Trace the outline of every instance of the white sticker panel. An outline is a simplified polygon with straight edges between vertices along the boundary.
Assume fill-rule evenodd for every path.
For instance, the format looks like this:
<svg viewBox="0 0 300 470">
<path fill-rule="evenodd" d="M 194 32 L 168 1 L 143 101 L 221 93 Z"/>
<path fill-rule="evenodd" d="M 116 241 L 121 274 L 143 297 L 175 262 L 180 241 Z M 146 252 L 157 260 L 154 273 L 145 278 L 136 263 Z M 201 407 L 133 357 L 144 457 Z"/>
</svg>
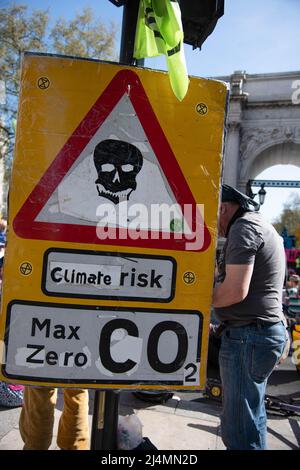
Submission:
<svg viewBox="0 0 300 470">
<path fill-rule="evenodd" d="M 7 351 L 6 362 L 2 368 L 5 376 L 16 379 L 25 379 L 44 382 L 95 383 L 113 383 L 127 384 L 138 383 L 153 384 L 190 385 L 194 386 L 199 384 L 199 363 L 202 329 L 202 317 L 201 312 L 177 310 L 138 309 L 133 310 L 116 308 L 77 306 L 71 305 L 34 303 L 15 301 L 10 304 L 8 314 L 8 336 L 6 340 Z"/>
<path fill-rule="evenodd" d="M 176 261 L 171 257 L 139 255 L 123 253 L 116 254 L 103 252 L 55 249 L 50 249 L 45 253 L 44 260 L 42 287 L 45 294 L 50 296 L 69 297 L 122 299 L 169 302 L 174 297 L 176 276 Z"/>
</svg>

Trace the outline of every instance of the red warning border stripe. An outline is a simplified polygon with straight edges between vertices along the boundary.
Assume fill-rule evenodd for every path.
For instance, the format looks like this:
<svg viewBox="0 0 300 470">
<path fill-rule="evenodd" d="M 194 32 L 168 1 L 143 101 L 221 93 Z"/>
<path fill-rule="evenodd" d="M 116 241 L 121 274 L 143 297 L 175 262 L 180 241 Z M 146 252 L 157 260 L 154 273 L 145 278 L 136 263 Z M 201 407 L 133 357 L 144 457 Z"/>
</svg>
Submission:
<svg viewBox="0 0 300 470">
<path fill-rule="evenodd" d="M 137 74 L 131 70 L 126 69 L 118 72 L 59 152 L 46 172 L 29 196 L 13 221 L 13 226 L 17 235 L 23 238 L 103 245 L 112 245 L 136 247 L 176 250 L 186 250 L 186 243 L 193 241 L 184 235 L 181 239 L 176 239 L 173 233 L 168 234 L 169 238 L 164 238 L 161 231 L 156 239 L 151 238 L 151 231 L 144 231 L 138 239 L 130 239 L 130 230 L 124 229 L 116 229 L 116 239 L 101 240 L 97 236 L 95 226 L 91 226 L 48 222 L 39 222 L 35 220 L 38 215 L 86 146 L 125 93 L 129 93 L 130 99 L 148 139 L 158 160 L 178 203 L 184 212 L 184 204 L 190 204 L 194 208 L 192 220 L 192 231 L 204 230 L 203 245 L 190 251 L 204 251 L 209 247 L 211 240 L 210 234 L 202 219 L 196 223 L 196 214 L 199 220 L 199 215 L 195 200 L 149 101 Z"/>
</svg>

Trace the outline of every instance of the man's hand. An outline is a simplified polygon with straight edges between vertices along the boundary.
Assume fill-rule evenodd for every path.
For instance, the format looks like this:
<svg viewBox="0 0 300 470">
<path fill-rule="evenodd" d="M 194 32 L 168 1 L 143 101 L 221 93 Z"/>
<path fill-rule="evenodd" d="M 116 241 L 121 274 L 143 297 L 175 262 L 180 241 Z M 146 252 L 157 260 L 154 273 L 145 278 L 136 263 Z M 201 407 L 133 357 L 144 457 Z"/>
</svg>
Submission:
<svg viewBox="0 0 300 470">
<path fill-rule="evenodd" d="M 226 276 L 224 280 L 221 284 L 217 284 L 214 289 L 213 296 L 213 306 L 217 308 L 222 307 L 226 307 L 240 302 L 244 300 L 248 294 L 250 284 L 253 271 L 253 264 L 247 265 L 233 265 L 228 264 L 226 267 Z"/>
</svg>

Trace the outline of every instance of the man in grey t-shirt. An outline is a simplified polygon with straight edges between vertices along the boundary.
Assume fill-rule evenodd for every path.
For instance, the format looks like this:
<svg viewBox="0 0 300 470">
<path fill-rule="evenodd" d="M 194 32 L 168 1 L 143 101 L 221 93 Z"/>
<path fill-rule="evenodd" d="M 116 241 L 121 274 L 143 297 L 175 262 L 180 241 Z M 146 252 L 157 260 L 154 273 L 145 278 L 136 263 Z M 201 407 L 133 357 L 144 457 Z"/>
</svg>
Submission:
<svg viewBox="0 0 300 470">
<path fill-rule="evenodd" d="M 286 332 L 282 310 L 282 302 L 281 298 L 285 272 L 285 256 L 282 239 L 271 225 L 263 219 L 258 211 L 259 205 L 251 199 L 230 186 L 222 185 L 222 202 L 220 210 L 219 227 L 220 235 L 227 239 L 218 266 L 219 274 L 214 291 L 213 302 L 216 318 L 222 322 L 226 327 L 222 334 L 222 343 L 219 357 L 220 369 L 223 391 L 223 410 L 221 422 L 223 441 L 229 450 L 255 450 L 266 449 L 266 414 L 264 404 L 264 398 L 267 379 L 282 355 L 286 341 Z"/>
<path fill-rule="evenodd" d="M 283 319 L 282 306 L 282 292 L 285 274 L 285 255 L 282 238 L 278 234 L 272 225 L 265 221 L 259 212 L 246 211 L 237 218 L 230 228 L 223 252 L 225 256 L 219 266 L 220 272 L 220 279 L 224 280 L 226 273 L 225 265 L 233 265 L 238 266 L 247 265 L 246 271 L 252 271 L 248 292 L 244 299 L 237 303 L 216 309 L 216 315 L 220 321 L 227 322 L 232 326 L 239 326 L 251 323 L 254 320 L 259 319 L 273 324 Z M 237 294 L 237 285 L 231 285 Z M 239 277 L 240 283 L 243 277 Z"/>
</svg>

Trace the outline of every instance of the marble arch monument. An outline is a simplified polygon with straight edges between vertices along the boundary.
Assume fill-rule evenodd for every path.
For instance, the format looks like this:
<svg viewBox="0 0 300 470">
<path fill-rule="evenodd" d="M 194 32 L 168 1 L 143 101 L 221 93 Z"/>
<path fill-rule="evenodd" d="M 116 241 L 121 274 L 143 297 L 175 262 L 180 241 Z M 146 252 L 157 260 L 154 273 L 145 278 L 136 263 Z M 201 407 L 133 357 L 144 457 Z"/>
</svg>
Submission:
<svg viewBox="0 0 300 470">
<path fill-rule="evenodd" d="M 291 164 L 300 166 L 300 72 L 273 73 L 263 74 L 248 74 L 242 71 L 236 71 L 230 76 L 216 77 L 229 83 L 231 92 L 227 122 L 227 131 L 225 149 L 224 182 L 245 191 L 247 181 L 256 177 L 263 170 L 273 165 L 280 164 Z"/>
</svg>

